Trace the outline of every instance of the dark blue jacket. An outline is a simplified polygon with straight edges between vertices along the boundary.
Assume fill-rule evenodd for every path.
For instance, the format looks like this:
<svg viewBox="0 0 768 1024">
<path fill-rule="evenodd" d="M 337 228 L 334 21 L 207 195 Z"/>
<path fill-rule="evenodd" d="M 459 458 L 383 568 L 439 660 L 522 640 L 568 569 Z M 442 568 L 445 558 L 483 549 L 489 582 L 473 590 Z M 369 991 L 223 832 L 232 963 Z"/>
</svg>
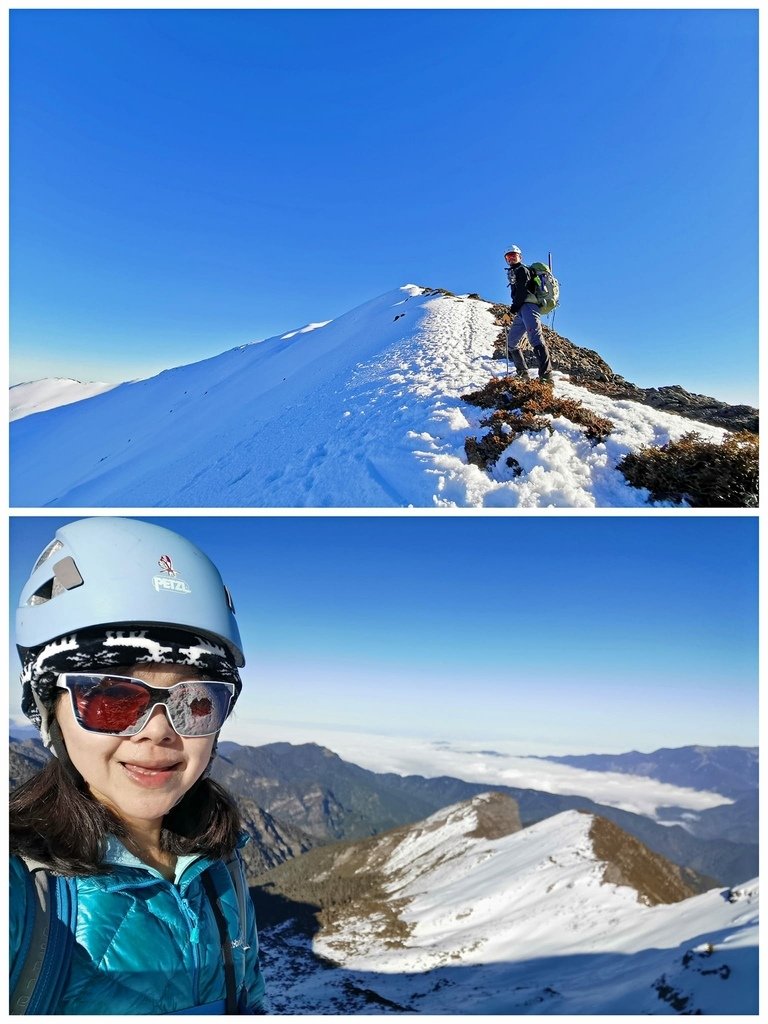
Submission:
<svg viewBox="0 0 768 1024">
<path fill-rule="evenodd" d="M 526 302 L 538 305 L 536 298 L 529 290 L 531 275 L 527 267 L 521 263 L 516 266 L 507 267 L 507 275 L 512 299 L 511 312 L 517 314 Z"/>
</svg>

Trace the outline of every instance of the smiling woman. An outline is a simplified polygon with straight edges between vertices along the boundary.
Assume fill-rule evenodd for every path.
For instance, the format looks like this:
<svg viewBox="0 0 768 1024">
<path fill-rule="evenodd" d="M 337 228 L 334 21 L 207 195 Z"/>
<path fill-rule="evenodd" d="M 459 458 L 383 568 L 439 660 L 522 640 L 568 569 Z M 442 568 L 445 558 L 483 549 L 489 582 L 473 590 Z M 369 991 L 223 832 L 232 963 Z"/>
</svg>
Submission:
<svg viewBox="0 0 768 1024">
<path fill-rule="evenodd" d="M 106 518 L 77 521 L 61 528 L 37 561 L 22 594 L 17 617 L 17 639 L 22 663 L 23 707 L 56 757 L 12 795 L 11 806 L 11 984 L 13 1013 L 263 1013 L 264 986 L 259 966 L 256 927 L 238 850 L 244 841 L 234 801 L 207 776 L 215 757 L 218 734 L 239 695 L 244 660 L 232 600 L 215 567 L 199 549 L 168 529 L 132 520 Z M 54 922 L 41 936 L 50 900 L 67 929 L 63 946 Z M 185 583 L 183 588 L 161 586 L 165 578 Z"/>
</svg>

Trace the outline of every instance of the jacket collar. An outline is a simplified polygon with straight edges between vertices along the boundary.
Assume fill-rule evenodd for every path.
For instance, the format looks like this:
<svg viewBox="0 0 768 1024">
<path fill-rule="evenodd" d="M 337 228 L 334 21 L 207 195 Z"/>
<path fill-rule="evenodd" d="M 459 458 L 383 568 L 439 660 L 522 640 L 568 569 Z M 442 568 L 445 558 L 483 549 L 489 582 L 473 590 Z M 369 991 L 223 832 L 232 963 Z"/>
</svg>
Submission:
<svg viewBox="0 0 768 1024">
<path fill-rule="evenodd" d="M 148 865 L 125 847 L 115 835 L 109 835 L 106 840 L 106 849 L 101 863 L 121 867 L 127 867 L 141 870 L 157 878 L 164 879 L 163 875 L 156 869 Z M 175 871 L 174 884 L 179 885 L 187 869 L 198 861 L 206 862 L 200 866 L 202 871 L 213 861 L 198 852 L 194 854 L 182 855 L 177 857 Z"/>
<path fill-rule="evenodd" d="M 137 869 L 161 880 L 166 880 L 158 870 L 148 865 L 125 847 L 118 838 L 111 834 L 106 837 L 105 851 L 101 862 L 116 867 Z M 215 861 L 211 858 L 199 853 L 185 855 L 179 855 L 177 858 L 173 883 L 181 887 L 183 881 L 184 887 Z M 237 849 L 241 849 L 251 839 L 247 832 L 241 832 L 238 839 Z M 190 870 L 194 865 L 196 870 Z"/>
</svg>

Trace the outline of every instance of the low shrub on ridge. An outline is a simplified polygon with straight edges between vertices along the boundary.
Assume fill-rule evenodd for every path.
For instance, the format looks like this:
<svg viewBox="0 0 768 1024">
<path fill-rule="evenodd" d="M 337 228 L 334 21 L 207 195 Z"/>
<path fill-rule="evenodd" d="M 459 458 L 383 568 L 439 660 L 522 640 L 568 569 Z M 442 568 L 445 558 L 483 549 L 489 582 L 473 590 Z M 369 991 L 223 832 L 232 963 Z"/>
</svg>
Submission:
<svg viewBox="0 0 768 1024">
<path fill-rule="evenodd" d="M 722 444 L 706 441 L 696 432 L 691 432 L 660 447 L 649 446 L 626 456 L 617 466 L 631 485 L 649 490 L 652 501 L 686 502 L 693 507 L 756 507 L 758 503 L 759 460 L 759 436 L 748 432 L 726 434 Z"/>
<path fill-rule="evenodd" d="M 536 432 L 546 428 L 552 431 L 551 421 L 547 417 L 563 417 L 584 428 L 586 436 L 595 443 L 605 440 L 613 428 L 613 422 L 584 408 L 577 400 L 555 397 L 552 383 L 534 378 L 511 376 L 500 378 L 492 378 L 482 389 L 462 396 L 463 400 L 478 407 L 495 410 L 491 416 L 481 421 L 481 425 L 490 427 L 491 431 L 479 441 L 468 437 L 464 446 L 468 462 L 484 469 L 496 462 L 503 451 L 516 437 L 525 432 Z"/>
</svg>

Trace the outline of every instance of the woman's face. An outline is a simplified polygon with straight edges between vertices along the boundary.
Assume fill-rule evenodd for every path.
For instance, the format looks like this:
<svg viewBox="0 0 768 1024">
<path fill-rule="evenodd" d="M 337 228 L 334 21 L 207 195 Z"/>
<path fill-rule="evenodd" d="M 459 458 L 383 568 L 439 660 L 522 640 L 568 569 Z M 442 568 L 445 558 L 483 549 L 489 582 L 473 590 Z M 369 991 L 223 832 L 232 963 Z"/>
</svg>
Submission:
<svg viewBox="0 0 768 1024">
<path fill-rule="evenodd" d="M 135 736 L 125 737 L 104 736 L 86 731 L 75 721 L 68 693 L 63 693 L 56 707 L 56 715 L 68 753 L 75 767 L 85 780 L 92 796 L 128 824 L 132 821 L 155 822 L 163 818 L 199 778 L 209 763 L 216 736 L 182 738 L 173 729 L 162 706 L 155 707 L 144 729 Z M 203 677 L 188 666 L 143 664 L 109 670 L 112 674 L 136 677 L 155 687 L 169 687 L 181 681 Z"/>
</svg>

